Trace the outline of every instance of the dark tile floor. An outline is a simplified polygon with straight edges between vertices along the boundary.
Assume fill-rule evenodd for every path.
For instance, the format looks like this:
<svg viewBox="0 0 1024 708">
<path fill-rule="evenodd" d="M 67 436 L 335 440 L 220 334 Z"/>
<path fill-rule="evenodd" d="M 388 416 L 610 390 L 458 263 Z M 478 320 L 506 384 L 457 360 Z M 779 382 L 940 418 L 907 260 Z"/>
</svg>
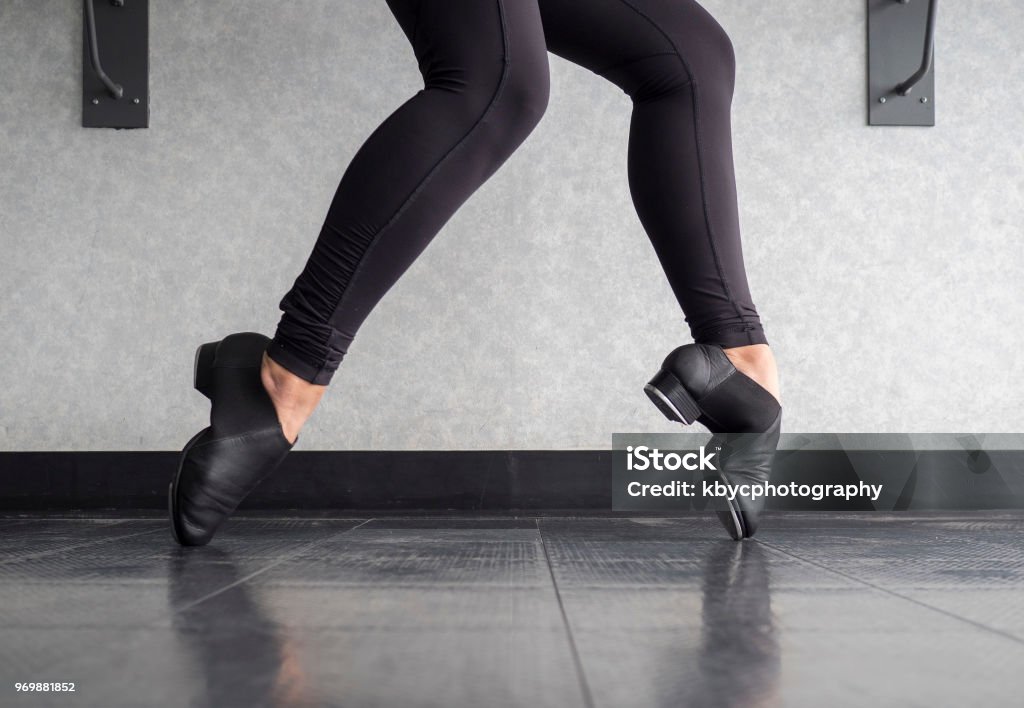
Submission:
<svg viewBox="0 0 1024 708">
<path fill-rule="evenodd" d="M 183 550 L 172 545 L 162 518 L 0 519 L 0 705 L 121 706 L 578 706 L 1020 706 L 1024 698 L 1024 514 L 946 515 L 784 515 L 768 519 L 758 540 L 735 544 L 708 518 L 301 518 L 247 518 L 234 520 L 209 548 Z M 75 682 L 76 694 L 16 694 L 15 682 Z"/>
</svg>

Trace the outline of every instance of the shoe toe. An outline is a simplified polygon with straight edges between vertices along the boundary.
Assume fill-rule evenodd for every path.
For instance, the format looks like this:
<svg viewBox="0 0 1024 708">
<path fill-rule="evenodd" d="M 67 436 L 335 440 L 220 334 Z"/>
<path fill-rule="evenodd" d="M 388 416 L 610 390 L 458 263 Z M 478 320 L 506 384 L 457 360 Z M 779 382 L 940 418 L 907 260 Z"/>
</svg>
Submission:
<svg viewBox="0 0 1024 708">
<path fill-rule="evenodd" d="M 196 444 L 190 444 L 183 452 L 177 477 L 171 487 L 170 508 L 175 539 L 183 545 L 200 546 L 208 544 L 216 531 L 251 491 L 277 467 L 292 447 L 277 427 L 221 438 L 214 437 L 212 432 Z"/>
</svg>

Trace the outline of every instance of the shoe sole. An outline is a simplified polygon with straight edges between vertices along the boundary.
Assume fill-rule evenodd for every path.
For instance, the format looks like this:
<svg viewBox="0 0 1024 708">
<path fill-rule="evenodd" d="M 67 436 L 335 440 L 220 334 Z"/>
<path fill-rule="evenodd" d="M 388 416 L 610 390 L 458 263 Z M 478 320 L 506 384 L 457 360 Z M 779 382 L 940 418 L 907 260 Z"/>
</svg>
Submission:
<svg viewBox="0 0 1024 708">
<path fill-rule="evenodd" d="M 700 417 L 702 412 L 699 406 L 675 375 L 668 371 L 662 370 L 644 387 L 644 391 L 655 405 L 670 421 L 679 422 L 685 425 L 690 425 Z"/>
<path fill-rule="evenodd" d="M 701 417 L 702 413 L 700 407 L 676 376 L 669 371 L 661 370 L 644 388 L 645 393 L 668 420 L 686 425 L 690 425 Z M 734 541 L 741 541 L 747 536 L 746 531 L 738 505 L 734 501 L 726 499 L 728 511 L 716 511 L 718 517 Z M 717 475 L 723 483 L 729 483 L 720 470 Z"/>
</svg>

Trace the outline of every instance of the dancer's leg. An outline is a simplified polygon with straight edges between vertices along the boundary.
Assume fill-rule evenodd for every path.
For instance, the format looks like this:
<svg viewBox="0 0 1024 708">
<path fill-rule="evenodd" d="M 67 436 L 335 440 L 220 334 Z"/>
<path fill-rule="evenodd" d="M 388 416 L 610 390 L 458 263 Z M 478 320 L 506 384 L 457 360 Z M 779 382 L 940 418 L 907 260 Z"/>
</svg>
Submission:
<svg viewBox="0 0 1024 708">
<path fill-rule="evenodd" d="M 718 23 L 694 0 L 539 0 L 548 49 L 614 82 L 632 98 L 633 109 L 629 144 L 628 173 L 633 202 L 689 324 L 695 343 L 721 345 L 735 365 L 779 397 L 774 362 L 748 287 L 742 253 L 733 162 L 730 117 L 735 61 L 731 42 Z"/>
<path fill-rule="evenodd" d="M 240 333 L 198 347 L 194 367 L 194 386 L 211 400 L 211 424 L 187 442 L 169 487 L 168 502 L 174 537 L 181 545 L 204 546 L 249 492 L 278 467 L 290 450 L 364 318 L 466 198 L 496 170 L 533 128 L 546 106 L 548 82 L 546 49 L 536 0 L 389 0 L 389 5 L 414 47 L 426 88 L 403 105 L 364 143 L 343 177 L 321 233 L 306 267 L 282 302 L 284 313 L 273 342 L 256 333 Z"/>
<path fill-rule="evenodd" d="M 327 384 L 365 317 L 460 206 L 509 157 L 537 123 L 546 106 L 548 91 L 547 55 L 536 0 L 388 0 L 392 10 L 412 43 L 426 87 L 403 105 L 376 130 L 357 153 L 343 177 L 308 263 L 282 302 L 283 316 L 269 354 L 274 360 L 310 383 Z"/>
<path fill-rule="evenodd" d="M 424 88 L 398 109 L 367 139 L 346 170 L 308 263 L 280 304 L 283 314 L 266 359 L 262 376 L 290 438 L 310 415 L 364 319 L 465 200 L 498 169 L 537 124 L 548 102 L 547 53 L 536 0 L 388 0 L 389 6 L 410 41 L 424 79 Z"/>
<path fill-rule="evenodd" d="M 780 435 L 782 415 L 774 363 L 748 289 L 741 249 L 730 131 L 730 110 L 735 64 L 732 46 L 723 29 L 694 0 L 540 0 L 549 49 L 610 79 L 626 91 L 634 103 L 629 146 L 629 181 L 634 202 L 697 342 L 674 349 L 644 390 L 667 419 L 685 424 L 699 421 L 715 434 L 723 452 L 713 478 L 744 486 L 767 481 Z M 749 538 L 758 530 L 765 497 L 736 495 L 717 515 L 734 540 Z"/>
</svg>

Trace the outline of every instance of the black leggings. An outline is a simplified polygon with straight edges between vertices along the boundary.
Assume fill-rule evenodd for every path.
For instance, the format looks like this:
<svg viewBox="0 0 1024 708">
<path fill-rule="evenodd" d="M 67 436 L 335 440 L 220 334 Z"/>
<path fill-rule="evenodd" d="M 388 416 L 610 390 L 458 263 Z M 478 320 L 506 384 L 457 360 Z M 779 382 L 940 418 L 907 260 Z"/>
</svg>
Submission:
<svg viewBox="0 0 1024 708">
<path fill-rule="evenodd" d="M 466 199 L 500 167 L 537 124 L 547 106 L 549 85 L 547 50 L 611 80 L 633 99 L 627 173 L 632 199 L 697 342 L 731 347 L 766 342 L 747 284 L 741 249 L 731 142 L 730 111 L 736 64 L 730 40 L 715 20 L 694 0 L 387 0 L 413 48 L 426 86 L 385 120 L 358 151 L 344 175 L 308 263 L 281 304 L 283 315 L 268 352 L 275 361 L 312 384 L 328 384 L 364 319 Z"/>
</svg>

